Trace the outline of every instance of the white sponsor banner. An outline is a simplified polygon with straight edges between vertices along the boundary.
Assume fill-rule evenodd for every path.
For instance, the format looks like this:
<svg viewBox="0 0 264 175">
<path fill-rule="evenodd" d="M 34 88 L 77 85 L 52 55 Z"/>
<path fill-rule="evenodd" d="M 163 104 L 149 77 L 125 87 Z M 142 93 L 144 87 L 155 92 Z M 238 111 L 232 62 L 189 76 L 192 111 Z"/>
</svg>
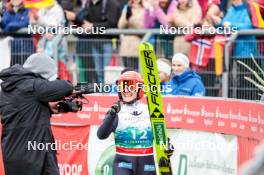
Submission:
<svg viewBox="0 0 264 175">
<path fill-rule="evenodd" d="M 172 143 L 174 147 L 174 152 L 171 158 L 172 168 L 174 175 L 237 175 L 237 137 L 235 136 L 226 135 L 215 133 L 204 132 L 187 130 L 183 129 L 168 129 L 168 133 Z M 89 175 L 112 175 L 112 165 L 115 153 L 114 139 L 113 134 L 108 138 L 104 140 L 98 140 L 97 135 L 98 126 L 91 126 L 89 141 L 88 162 Z"/>
<path fill-rule="evenodd" d="M 89 140 L 88 157 L 88 167 L 89 175 L 112 175 L 112 167 L 113 161 L 115 154 L 114 135 L 112 133 L 107 139 L 101 140 L 98 139 L 97 134 L 98 126 L 92 125 L 91 124 Z"/>
<path fill-rule="evenodd" d="M 216 133 L 212 133 L 195 131 L 179 129 L 178 130 L 172 129 L 169 132 L 169 136 L 174 147 L 174 152 L 172 157 L 171 157 L 173 173 L 175 175 L 237 175 L 237 137 L 235 136 L 225 135 Z"/>
<path fill-rule="evenodd" d="M 0 61 L 0 71 L 4 69 L 5 68 L 6 68 L 10 67 L 11 59 L 11 55 L 10 40 L 12 40 L 12 38 L 11 37 L 7 37 L 3 39 L 0 39 L 0 56 L 1 54 Z"/>
</svg>

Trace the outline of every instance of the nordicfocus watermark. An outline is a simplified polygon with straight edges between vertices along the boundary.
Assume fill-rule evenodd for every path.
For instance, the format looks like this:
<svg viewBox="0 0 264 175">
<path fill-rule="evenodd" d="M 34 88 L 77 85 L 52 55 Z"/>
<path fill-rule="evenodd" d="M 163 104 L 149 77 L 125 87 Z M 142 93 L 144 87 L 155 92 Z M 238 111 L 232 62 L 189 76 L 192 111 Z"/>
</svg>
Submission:
<svg viewBox="0 0 264 175">
<path fill-rule="evenodd" d="M 160 25 L 160 34 L 182 34 L 186 35 L 190 34 L 205 35 L 212 35 L 217 34 L 221 35 L 226 34 L 228 35 L 237 32 L 237 27 L 215 27 L 203 25 L 202 26 L 184 27 L 169 27 L 167 24 L 166 26 Z"/>
<path fill-rule="evenodd" d="M 27 29 L 27 33 L 30 34 L 41 34 L 41 35 L 49 33 L 55 35 L 61 34 L 65 35 L 76 34 L 82 35 L 83 34 L 105 34 L 106 32 L 106 28 L 104 27 L 93 27 L 87 28 L 79 27 L 75 25 L 66 26 L 48 27 L 48 26 L 46 27 L 34 25 L 29 25 Z"/>
<path fill-rule="evenodd" d="M 161 93 L 165 92 L 169 93 L 173 90 L 171 85 L 170 84 L 164 85 L 154 85 L 150 86 L 140 83 L 132 84 L 128 84 L 130 83 L 125 81 L 123 84 L 113 85 L 106 84 L 100 83 L 94 83 L 93 86 L 93 92 L 102 93 L 109 93 L 113 92 L 113 88 L 114 89 L 118 92 L 122 92 L 126 91 L 129 92 L 133 92 L 140 88 L 145 92 L 161 92 Z"/>
<path fill-rule="evenodd" d="M 226 150 L 224 149 L 233 150 L 237 150 L 237 146 L 235 142 L 232 144 L 227 144 L 223 142 L 223 143 L 208 141 L 204 140 L 206 141 L 201 140 L 201 141 L 194 144 L 195 143 L 189 142 L 189 143 L 187 142 L 183 143 L 179 142 L 170 144 L 165 144 L 162 142 L 160 142 L 159 147 L 160 150 L 168 149 L 171 150 L 179 150 L 196 151 L 202 151 L 219 150 Z"/>
<path fill-rule="evenodd" d="M 28 141 L 27 147 L 28 151 L 32 150 L 36 151 L 35 150 L 41 151 L 58 150 L 70 151 L 73 150 L 88 150 L 88 143 L 84 144 L 80 142 L 77 141 L 63 142 L 61 140 L 57 140 L 53 143 L 42 143 L 35 141 Z"/>
</svg>

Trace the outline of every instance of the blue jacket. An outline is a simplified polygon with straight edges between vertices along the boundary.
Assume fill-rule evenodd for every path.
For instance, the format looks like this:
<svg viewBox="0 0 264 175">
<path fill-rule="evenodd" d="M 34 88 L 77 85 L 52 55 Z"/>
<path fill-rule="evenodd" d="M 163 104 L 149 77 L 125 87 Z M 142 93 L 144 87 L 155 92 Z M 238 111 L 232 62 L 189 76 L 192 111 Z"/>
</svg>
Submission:
<svg viewBox="0 0 264 175">
<path fill-rule="evenodd" d="M 193 96 L 204 96 L 205 94 L 205 88 L 201 80 L 200 76 L 196 73 L 190 70 L 186 70 L 184 73 L 179 76 L 176 75 L 174 76 L 173 77 L 169 83 L 170 87 L 171 85 L 172 90 L 170 94 L 173 95 Z"/>
<path fill-rule="evenodd" d="M 168 95 L 172 93 L 172 90 L 170 82 L 164 82 L 160 83 L 161 94 L 164 95 Z"/>
<path fill-rule="evenodd" d="M 3 15 L 3 17 L 1 23 L 1 28 L 2 28 L 4 32 L 13 32 L 18 30 L 22 28 L 28 27 L 29 23 L 29 18 L 28 14 L 29 10 L 24 8 L 20 8 L 16 14 L 14 11 L 6 11 Z"/>
<path fill-rule="evenodd" d="M 223 19 L 221 23 L 222 26 L 225 22 L 230 22 L 231 24 L 230 28 L 231 27 L 236 27 L 238 31 L 239 30 L 247 29 L 251 29 L 253 28 L 251 20 L 249 13 L 249 11 L 246 4 L 242 4 L 237 6 L 233 5 L 229 8 L 226 15 Z M 252 36 L 247 35 L 249 36 L 239 36 L 235 42 L 233 56 L 236 58 L 249 58 L 251 53 L 255 56 L 257 54 L 256 37 L 251 35 Z"/>
</svg>

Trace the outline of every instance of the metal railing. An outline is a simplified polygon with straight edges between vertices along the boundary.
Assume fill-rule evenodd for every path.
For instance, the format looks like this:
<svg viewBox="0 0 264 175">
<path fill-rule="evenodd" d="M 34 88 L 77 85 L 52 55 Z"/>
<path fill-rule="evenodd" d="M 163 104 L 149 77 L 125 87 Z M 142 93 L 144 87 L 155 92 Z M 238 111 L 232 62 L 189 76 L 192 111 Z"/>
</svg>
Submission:
<svg viewBox="0 0 264 175">
<path fill-rule="evenodd" d="M 223 97 L 230 98 L 239 98 L 250 99 L 255 100 L 261 98 L 255 94 L 260 93 L 258 89 L 248 82 L 246 82 L 243 80 L 243 75 L 247 75 L 250 76 L 250 74 L 247 70 L 243 69 L 239 71 L 240 70 L 235 70 L 234 66 L 241 67 L 241 66 L 236 64 L 235 60 L 240 58 L 235 58 L 230 51 L 230 48 L 234 45 L 239 43 L 237 42 L 240 42 L 235 40 L 240 36 L 264 36 L 264 30 L 262 29 L 256 29 L 252 30 L 241 30 L 236 32 L 231 35 L 229 39 L 224 48 L 224 54 L 225 70 L 222 77 L 222 85 Z M 242 81 L 244 81 L 244 86 L 249 86 L 246 88 L 244 87 L 244 91 L 245 92 L 241 91 L 241 84 L 235 82 L 236 84 L 235 86 L 230 85 L 231 81 L 230 82 L 231 72 L 230 68 L 233 68 L 234 73 L 238 73 L 237 74 L 241 80 Z M 257 60 L 261 65 L 263 69 L 262 59 L 264 59 L 264 52 L 262 53 L 252 53 L 253 55 L 257 55 L 256 61 Z M 255 67 L 251 60 L 250 56 L 250 52 L 246 58 L 242 58 L 242 62 L 243 61 L 253 68 Z M 248 43 L 252 41 L 245 41 L 244 44 L 251 44 L 252 48 L 254 44 L 259 45 L 259 44 L 264 45 L 264 41 L 257 41 L 256 39 L 255 43 Z M 247 95 L 240 95 L 244 93 L 245 93 L 246 91 Z M 236 74 L 233 74 L 233 80 L 235 79 L 234 75 Z M 243 44 L 244 43 L 240 43 L 238 44 Z M 233 64 L 231 67 L 231 63 Z"/>
<path fill-rule="evenodd" d="M 107 29 L 104 34 L 97 37 L 94 34 L 93 37 L 81 35 L 68 35 L 67 38 L 69 54 L 80 62 L 78 63 L 79 69 L 75 71 L 78 76 L 78 81 L 98 81 L 98 74 L 100 77 L 104 73 L 104 69 L 95 67 L 94 62 L 103 56 L 102 45 L 109 42 L 109 48 L 105 48 L 112 51 L 108 56 L 110 57 L 117 56 L 120 62 L 125 66 L 140 70 L 139 63 L 137 57 L 122 57 L 119 55 L 119 51 L 121 43 L 120 36 L 125 35 L 135 35 L 140 37 L 143 42 L 149 41 L 153 36 L 160 36 L 160 29 L 142 29 L 138 30 L 132 29 Z M 225 46 L 224 51 L 224 60 L 225 68 L 222 77 L 215 76 L 214 69 L 214 60 L 211 59 L 207 68 L 203 72 L 199 72 L 206 87 L 207 91 L 207 96 L 219 96 L 235 98 L 257 99 L 256 95 L 250 95 L 242 97 L 238 95 L 239 91 L 238 91 L 240 84 L 234 85 L 234 83 L 230 81 L 231 73 L 231 69 L 230 64 L 236 59 L 229 51 L 230 47 L 235 44 L 238 36 L 243 35 L 251 35 L 264 36 L 264 30 L 240 30 L 230 36 L 228 41 Z M 16 38 L 12 43 L 12 64 L 19 63 L 23 63 L 27 56 L 34 52 L 33 48 L 34 48 L 31 35 L 27 35 L 28 31 L 27 29 L 22 29 L 15 33 L 15 35 L 21 35 L 24 37 L 14 37 Z M 158 48 L 170 47 L 173 43 L 173 40 L 165 39 L 157 39 L 154 44 L 156 51 L 157 57 L 164 57 L 164 53 L 160 52 Z M 55 53 L 54 58 L 56 59 L 60 59 L 57 53 L 58 47 L 57 43 L 53 48 Z M 254 87 L 247 85 L 245 91 L 258 91 Z M 109 35 L 116 38 L 114 41 L 111 39 L 106 39 Z M 173 52 L 165 55 L 171 59 Z M 166 35 L 169 36 L 182 36 L 181 32 L 176 35 Z M 7 35 L 0 32 L 0 36 L 5 36 Z M 262 53 L 259 58 L 263 58 L 263 53 Z M 98 58 L 93 58 L 95 54 Z M 105 63 L 98 62 L 101 65 Z M 239 74 L 244 72 L 238 72 Z M 248 75 L 248 72 L 244 73 Z"/>
</svg>

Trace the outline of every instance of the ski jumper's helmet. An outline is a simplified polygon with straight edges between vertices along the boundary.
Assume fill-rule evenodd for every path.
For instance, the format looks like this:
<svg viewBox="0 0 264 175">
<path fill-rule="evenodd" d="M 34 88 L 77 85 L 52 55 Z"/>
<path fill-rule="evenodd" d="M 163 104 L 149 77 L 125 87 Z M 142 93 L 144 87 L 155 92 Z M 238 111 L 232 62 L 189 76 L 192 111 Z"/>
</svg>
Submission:
<svg viewBox="0 0 264 175">
<path fill-rule="evenodd" d="M 122 97 L 121 93 L 123 90 L 125 86 L 128 86 L 132 89 L 130 90 L 135 90 L 136 87 L 137 93 L 137 98 L 134 100 L 138 100 L 142 98 L 144 94 L 143 87 L 143 80 L 141 76 L 138 72 L 132 71 L 128 71 L 122 74 L 121 74 L 117 82 L 118 88 L 118 95 L 120 100 L 123 100 Z"/>
</svg>

